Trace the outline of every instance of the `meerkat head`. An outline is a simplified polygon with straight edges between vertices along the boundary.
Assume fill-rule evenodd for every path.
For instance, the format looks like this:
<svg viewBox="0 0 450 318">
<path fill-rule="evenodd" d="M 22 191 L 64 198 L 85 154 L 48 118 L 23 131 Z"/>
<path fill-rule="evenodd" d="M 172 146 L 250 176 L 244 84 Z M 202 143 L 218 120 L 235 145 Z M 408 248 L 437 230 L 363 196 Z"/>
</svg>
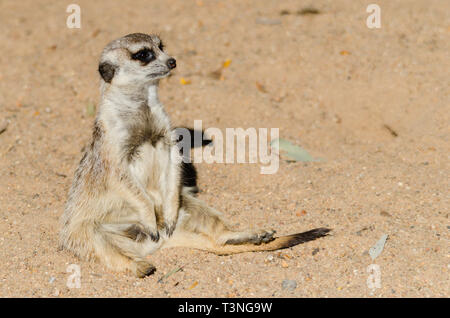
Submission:
<svg viewBox="0 0 450 318">
<path fill-rule="evenodd" d="M 102 79 L 105 83 L 117 86 L 145 86 L 156 82 L 160 79 L 167 76 L 176 66 L 176 60 L 168 55 L 164 51 L 164 45 L 158 36 L 139 33 L 133 33 L 113 41 L 106 46 L 101 56 L 98 70 Z"/>
</svg>

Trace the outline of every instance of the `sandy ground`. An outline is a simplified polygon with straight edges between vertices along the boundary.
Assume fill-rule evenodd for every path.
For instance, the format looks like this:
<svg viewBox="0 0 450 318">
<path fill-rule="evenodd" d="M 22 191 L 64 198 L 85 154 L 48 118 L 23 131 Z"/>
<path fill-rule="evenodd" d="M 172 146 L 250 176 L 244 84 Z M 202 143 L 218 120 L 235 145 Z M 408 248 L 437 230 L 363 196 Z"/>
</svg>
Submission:
<svg viewBox="0 0 450 318">
<path fill-rule="evenodd" d="M 449 272 L 449 138 L 450 2 L 445 0 L 376 1 L 381 7 L 382 29 L 366 28 L 368 1 L 345 0 L 275 1 L 81 1 L 82 29 L 68 29 L 66 8 L 70 1 L 0 1 L 0 124 L 5 121 L 9 124 L 0 137 L 0 296 L 51 297 L 109 296 L 132 297 L 420 297 L 449 297 Z M 159 33 L 166 42 L 167 51 L 177 59 L 178 66 L 174 75 L 161 83 L 161 98 L 176 125 L 193 126 L 194 119 L 203 119 L 203 127 L 279 128 L 281 137 L 301 146 L 325 161 L 310 163 L 290 163 L 282 161 L 276 175 L 261 175 L 258 164 L 199 164 L 200 198 L 222 211 L 235 227 L 276 228 L 281 235 L 323 226 L 334 228 L 332 236 L 279 252 L 242 254 L 222 257 L 196 250 L 174 249 L 161 251 L 151 257 L 158 270 L 153 276 L 142 279 L 107 271 L 102 265 L 80 261 L 69 253 L 57 250 L 58 223 L 75 168 L 81 157 L 81 149 L 89 140 L 94 117 L 91 111 L 99 99 L 97 65 L 101 49 L 112 39 L 137 31 Z M 71 263 L 81 267 L 81 288 L 67 288 L 70 274 L 65 271 Z M 371 263 L 380 268 L 380 288 L 371 289 L 367 283 Z M 389 238 L 380 255 L 373 261 L 367 252 L 386 233 Z M 219 79 L 209 75 L 228 60 L 232 60 Z M 319 10 L 319 14 L 301 15 L 296 12 L 310 5 Z M 283 280 L 294 280 L 297 286 L 294 290 L 282 289 Z M 163 275 L 180 266 L 183 270 L 158 283 Z M 182 78 L 191 84 L 181 85 Z"/>
</svg>

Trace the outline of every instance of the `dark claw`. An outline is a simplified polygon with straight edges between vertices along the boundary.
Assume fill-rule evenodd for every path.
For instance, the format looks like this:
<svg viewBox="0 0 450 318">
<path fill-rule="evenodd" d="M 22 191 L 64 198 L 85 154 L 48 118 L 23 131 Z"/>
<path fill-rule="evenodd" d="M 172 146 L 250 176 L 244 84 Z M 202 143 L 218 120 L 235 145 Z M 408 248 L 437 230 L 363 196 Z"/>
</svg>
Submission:
<svg viewBox="0 0 450 318">
<path fill-rule="evenodd" d="M 153 233 L 149 231 L 148 234 L 150 237 L 152 241 L 157 242 L 159 241 L 160 237 L 160 235 L 158 231 L 154 233 Z"/>
<path fill-rule="evenodd" d="M 166 234 L 168 237 L 172 236 L 172 235 L 174 231 L 176 226 L 176 222 L 174 222 L 174 223 L 170 225 L 170 226 L 165 223 L 164 225 L 164 229 Z"/>
<path fill-rule="evenodd" d="M 263 233 L 257 237 L 257 242 L 254 243 L 258 245 L 264 243 L 267 243 L 271 241 L 274 240 L 273 235 L 274 237 L 275 231 L 268 231 Z"/>
</svg>

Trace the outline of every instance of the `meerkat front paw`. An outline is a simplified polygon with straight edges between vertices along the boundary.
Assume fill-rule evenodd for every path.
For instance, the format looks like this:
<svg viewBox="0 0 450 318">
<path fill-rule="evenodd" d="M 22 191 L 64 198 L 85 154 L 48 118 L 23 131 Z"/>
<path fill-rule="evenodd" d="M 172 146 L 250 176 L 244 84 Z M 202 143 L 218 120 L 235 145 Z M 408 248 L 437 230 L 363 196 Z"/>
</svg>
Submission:
<svg viewBox="0 0 450 318">
<path fill-rule="evenodd" d="M 177 221 L 175 220 L 169 224 L 165 222 L 163 226 L 163 229 L 165 233 L 167 236 L 168 237 L 172 236 L 173 233 L 176 227 L 176 225 Z"/>
<path fill-rule="evenodd" d="M 160 237 L 159 233 L 157 230 L 153 231 L 149 228 L 144 226 L 141 224 L 133 224 L 124 231 L 124 235 L 129 238 L 137 242 L 142 242 L 149 238 L 154 242 L 158 242 Z"/>
<path fill-rule="evenodd" d="M 145 230 L 148 235 L 153 242 L 158 242 L 160 238 L 160 235 L 157 229 L 154 229 L 154 230 L 147 227 L 146 226 Z"/>
<path fill-rule="evenodd" d="M 145 231 L 144 227 L 140 224 L 133 224 L 125 230 L 123 232 L 124 235 L 132 240 L 137 242 L 141 242 L 145 240 L 148 236 L 148 235 Z"/>
</svg>

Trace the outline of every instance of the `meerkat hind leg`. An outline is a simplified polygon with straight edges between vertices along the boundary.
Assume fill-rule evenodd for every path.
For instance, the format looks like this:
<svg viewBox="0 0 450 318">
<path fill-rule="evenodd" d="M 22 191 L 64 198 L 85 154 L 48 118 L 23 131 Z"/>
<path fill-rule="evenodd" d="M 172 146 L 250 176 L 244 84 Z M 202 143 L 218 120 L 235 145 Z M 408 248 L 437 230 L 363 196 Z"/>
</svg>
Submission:
<svg viewBox="0 0 450 318">
<path fill-rule="evenodd" d="M 296 234 L 278 237 L 274 237 L 275 231 L 258 230 L 256 231 L 249 230 L 245 231 L 232 231 L 221 218 L 221 214 L 217 211 L 209 207 L 204 203 L 188 194 L 183 193 L 182 200 L 182 208 L 180 211 L 180 219 L 173 236 L 163 246 L 164 248 L 180 246 L 189 247 L 205 250 L 221 255 L 255 251 L 268 251 L 281 249 L 290 247 L 325 236 L 331 230 L 324 228 L 320 228 Z"/>
<path fill-rule="evenodd" d="M 195 248 L 212 252 L 219 255 L 223 255 L 256 251 L 271 251 L 290 247 L 326 236 L 330 229 L 323 228 L 319 228 L 300 233 L 278 237 L 274 237 L 275 231 L 272 230 L 268 231 L 264 230 L 254 231 L 250 230 L 244 231 L 232 231 L 221 218 L 221 214 L 201 201 L 183 191 L 182 200 L 182 205 L 179 222 L 172 237 L 163 245 L 163 248 L 181 246 Z"/>
<path fill-rule="evenodd" d="M 247 243 L 252 244 L 257 244 L 266 243 L 273 240 L 274 230 L 253 230 L 235 231 L 230 229 L 230 228 L 222 218 L 221 213 L 206 205 L 205 203 L 189 194 L 183 193 L 182 200 L 182 207 L 185 211 L 186 215 L 181 225 L 182 229 L 188 232 L 198 233 L 208 237 L 216 244 L 220 245 L 227 244 L 243 244 Z"/>
<path fill-rule="evenodd" d="M 101 227 L 101 234 L 104 238 L 110 249 L 106 258 L 104 253 L 100 253 L 106 264 L 116 270 L 128 270 L 140 278 L 153 274 L 157 269 L 149 262 L 145 260 L 148 248 L 146 245 L 157 245 L 149 238 L 149 234 L 145 232 L 145 228 L 140 224 L 134 223 L 132 224 L 103 224 Z M 117 260 L 125 260 L 120 264 Z"/>
</svg>

